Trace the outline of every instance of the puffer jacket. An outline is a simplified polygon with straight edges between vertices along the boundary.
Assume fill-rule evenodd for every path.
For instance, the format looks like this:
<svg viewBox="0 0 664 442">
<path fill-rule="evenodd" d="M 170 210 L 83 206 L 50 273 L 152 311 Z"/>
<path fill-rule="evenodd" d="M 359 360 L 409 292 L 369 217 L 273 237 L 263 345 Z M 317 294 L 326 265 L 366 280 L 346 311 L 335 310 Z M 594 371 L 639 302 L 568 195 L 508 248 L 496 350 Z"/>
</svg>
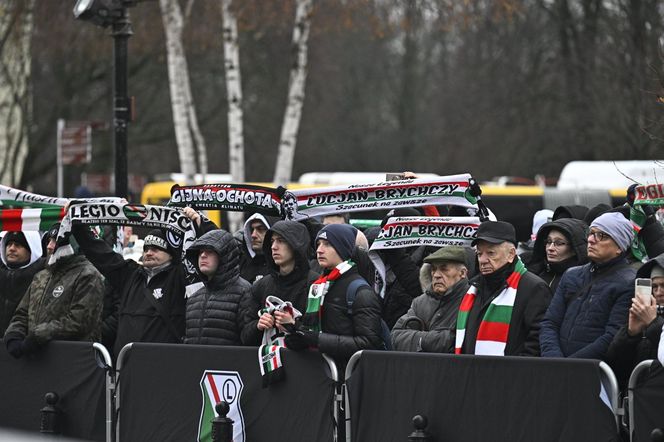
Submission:
<svg viewBox="0 0 664 442">
<path fill-rule="evenodd" d="M 5 339 L 11 338 L 30 337 L 40 344 L 56 339 L 65 340 L 98 341 L 101 335 L 100 328 L 103 297 L 103 288 L 102 277 L 84 256 L 70 255 L 59 259 L 52 265 L 36 274 L 33 281 L 19 305 L 5 334 Z"/>
<path fill-rule="evenodd" d="M 664 317 L 658 315 L 643 331 L 643 333 L 636 336 L 629 335 L 627 325 L 622 326 L 615 336 L 608 349 L 606 356 L 606 361 L 614 371 L 622 388 L 625 387 L 633 369 L 641 361 L 657 358 L 661 335 L 664 324 Z M 661 254 L 643 265 L 637 272 L 636 278 L 650 278 L 651 270 L 655 264 L 664 267 L 664 254 Z"/>
<path fill-rule="evenodd" d="M 264 305 L 267 296 L 275 296 L 285 301 L 290 301 L 297 310 L 304 314 L 306 310 L 307 303 L 308 287 L 319 277 L 318 273 L 310 270 L 308 256 L 310 244 L 307 228 L 302 223 L 291 221 L 278 221 L 266 233 L 263 245 L 263 252 L 271 272 L 253 284 L 250 296 L 244 297 L 241 303 L 242 322 L 245 324 L 242 331 L 242 341 L 244 345 L 257 346 L 261 344 L 262 332 L 257 329 L 258 317 L 258 312 Z M 273 260 L 271 252 L 271 239 L 274 233 L 279 234 L 291 248 L 294 254 L 295 265 L 293 271 L 286 275 L 281 275 L 278 267 Z"/>
<path fill-rule="evenodd" d="M 391 333 L 394 350 L 405 351 L 422 352 L 453 353 L 456 331 L 456 323 L 458 311 L 462 298 L 468 290 L 470 284 L 466 278 L 459 281 L 442 294 L 437 294 L 431 290 L 431 264 L 424 264 L 420 273 L 420 279 L 425 290 L 423 294 L 414 299 L 408 312 L 398 320 Z M 424 324 L 425 329 L 423 330 L 413 328 L 412 321 Z"/>
<path fill-rule="evenodd" d="M 536 240 L 534 244 L 531 261 L 528 265 L 528 270 L 536 274 L 548 284 L 554 294 L 564 272 L 571 267 L 582 265 L 588 263 L 587 250 L 587 235 L 588 227 L 583 221 L 572 218 L 561 218 L 561 219 L 543 224 L 539 229 Z M 571 245 L 575 255 L 564 261 L 556 263 L 548 263 L 546 256 L 546 240 L 548 235 L 551 230 L 557 230 L 564 234 L 567 240 Z"/>
<path fill-rule="evenodd" d="M 251 285 L 245 280 L 240 277 L 239 262 L 239 252 L 236 241 L 230 233 L 222 229 L 210 231 L 199 238 L 187 249 L 187 256 L 194 265 L 205 285 L 186 300 L 186 325 L 185 344 L 224 345 L 239 345 L 242 326 L 239 306 L 242 298 L 250 296 Z M 210 279 L 199 272 L 197 256 L 201 249 L 211 249 L 219 256 L 219 263 L 215 274 Z"/>
<path fill-rule="evenodd" d="M 16 309 L 31 283 L 36 273 L 44 269 L 45 263 L 45 259 L 41 257 L 42 253 L 41 240 L 39 233 L 31 231 L 23 232 L 30 249 L 31 254 L 28 263 L 18 268 L 12 268 L 7 265 L 6 254 L 6 234 L 0 242 L 0 257 L 2 261 L 0 265 L 0 297 L 0 336 L 3 335 L 12 318 Z"/>
<path fill-rule="evenodd" d="M 629 309 L 633 292 L 633 283 L 636 271 L 628 267 L 624 254 L 606 263 L 600 264 L 591 263 L 570 269 L 564 274 L 542 323 L 540 338 L 542 357 L 563 357 L 603 359 L 614 336 L 620 327 L 627 323 Z"/>
<path fill-rule="evenodd" d="M 346 299 L 347 288 L 351 281 L 361 278 L 354 266 L 333 283 L 325 297 L 319 340 L 319 350 L 329 355 L 343 365 L 356 351 L 363 350 L 380 349 L 383 345 L 383 340 L 381 336 L 381 302 L 377 294 L 369 287 L 359 288 L 352 309 L 352 315 L 348 314 Z"/>
</svg>

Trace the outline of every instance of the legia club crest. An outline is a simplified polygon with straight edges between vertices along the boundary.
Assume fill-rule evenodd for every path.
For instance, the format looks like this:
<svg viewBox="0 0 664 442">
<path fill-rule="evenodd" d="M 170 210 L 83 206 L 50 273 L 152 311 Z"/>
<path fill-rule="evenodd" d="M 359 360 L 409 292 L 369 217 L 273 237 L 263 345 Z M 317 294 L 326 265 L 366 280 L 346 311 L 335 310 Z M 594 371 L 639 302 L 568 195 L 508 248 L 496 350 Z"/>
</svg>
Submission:
<svg viewBox="0 0 664 442">
<path fill-rule="evenodd" d="M 233 428 L 233 442 L 246 442 L 245 427 L 240 402 L 243 386 L 240 374 L 235 371 L 228 371 L 206 370 L 201 379 L 200 384 L 202 395 L 202 404 L 197 441 L 202 442 L 212 442 L 211 432 L 212 428 L 211 420 L 218 416 L 214 406 L 221 401 L 227 402 L 231 408 L 227 416 L 234 421 Z"/>
</svg>

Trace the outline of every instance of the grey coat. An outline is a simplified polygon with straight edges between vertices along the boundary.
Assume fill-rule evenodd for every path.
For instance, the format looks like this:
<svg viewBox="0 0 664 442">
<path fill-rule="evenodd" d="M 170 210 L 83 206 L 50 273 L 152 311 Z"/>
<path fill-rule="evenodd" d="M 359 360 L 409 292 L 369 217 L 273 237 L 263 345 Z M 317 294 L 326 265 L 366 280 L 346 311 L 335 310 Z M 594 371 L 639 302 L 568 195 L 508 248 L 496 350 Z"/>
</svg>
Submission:
<svg viewBox="0 0 664 442">
<path fill-rule="evenodd" d="M 457 315 L 462 298 L 469 288 L 469 281 L 464 278 L 451 287 L 442 296 L 431 291 L 431 273 L 429 264 L 424 264 L 420 275 L 420 279 L 425 290 L 423 294 L 414 299 L 408 312 L 397 321 L 391 333 L 394 349 L 400 351 L 450 353 L 454 353 L 454 345 Z M 424 331 L 417 325 L 423 325 Z"/>
</svg>

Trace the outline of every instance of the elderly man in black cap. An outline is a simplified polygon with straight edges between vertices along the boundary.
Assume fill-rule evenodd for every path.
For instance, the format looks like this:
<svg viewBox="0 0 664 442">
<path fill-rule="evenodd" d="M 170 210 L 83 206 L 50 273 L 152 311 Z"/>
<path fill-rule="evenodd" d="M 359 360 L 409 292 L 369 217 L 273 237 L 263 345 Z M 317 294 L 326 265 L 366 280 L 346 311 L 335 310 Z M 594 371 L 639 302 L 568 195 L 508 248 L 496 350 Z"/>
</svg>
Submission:
<svg viewBox="0 0 664 442">
<path fill-rule="evenodd" d="M 514 228 L 510 223 L 499 221 L 486 221 L 481 224 L 477 232 L 477 238 L 472 242 L 476 249 L 479 266 L 479 275 L 471 280 L 471 285 L 461 302 L 457 322 L 455 353 L 491 355 L 530 356 L 540 356 L 539 339 L 540 323 L 551 299 L 551 293 L 546 283 L 541 279 L 527 270 L 516 254 L 516 237 Z"/>
<path fill-rule="evenodd" d="M 392 331 L 392 341 L 395 350 L 425 352 L 452 353 L 454 349 L 454 340 L 458 309 L 462 298 L 468 290 L 469 284 L 467 277 L 466 253 L 463 247 L 449 246 L 440 249 L 426 257 L 420 273 L 420 280 L 424 293 L 413 300 L 411 307 L 397 322 Z"/>
</svg>

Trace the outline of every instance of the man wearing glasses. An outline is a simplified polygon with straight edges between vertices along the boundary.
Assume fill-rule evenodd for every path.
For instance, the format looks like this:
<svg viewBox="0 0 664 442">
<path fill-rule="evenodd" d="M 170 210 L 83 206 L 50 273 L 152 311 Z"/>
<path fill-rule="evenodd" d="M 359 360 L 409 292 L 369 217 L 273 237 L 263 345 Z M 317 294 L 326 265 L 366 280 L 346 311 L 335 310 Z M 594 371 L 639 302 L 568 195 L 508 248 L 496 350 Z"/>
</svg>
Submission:
<svg viewBox="0 0 664 442">
<path fill-rule="evenodd" d="M 635 271 L 630 268 L 626 259 L 634 235 L 631 223 L 621 213 L 611 212 L 600 216 L 593 221 L 590 227 L 587 250 L 590 262 L 582 266 L 574 267 L 565 272 L 556 291 L 542 323 L 540 338 L 542 357 L 562 357 L 603 359 L 612 340 L 619 328 L 626 324 L 632 296 Z"/>
</svg>

